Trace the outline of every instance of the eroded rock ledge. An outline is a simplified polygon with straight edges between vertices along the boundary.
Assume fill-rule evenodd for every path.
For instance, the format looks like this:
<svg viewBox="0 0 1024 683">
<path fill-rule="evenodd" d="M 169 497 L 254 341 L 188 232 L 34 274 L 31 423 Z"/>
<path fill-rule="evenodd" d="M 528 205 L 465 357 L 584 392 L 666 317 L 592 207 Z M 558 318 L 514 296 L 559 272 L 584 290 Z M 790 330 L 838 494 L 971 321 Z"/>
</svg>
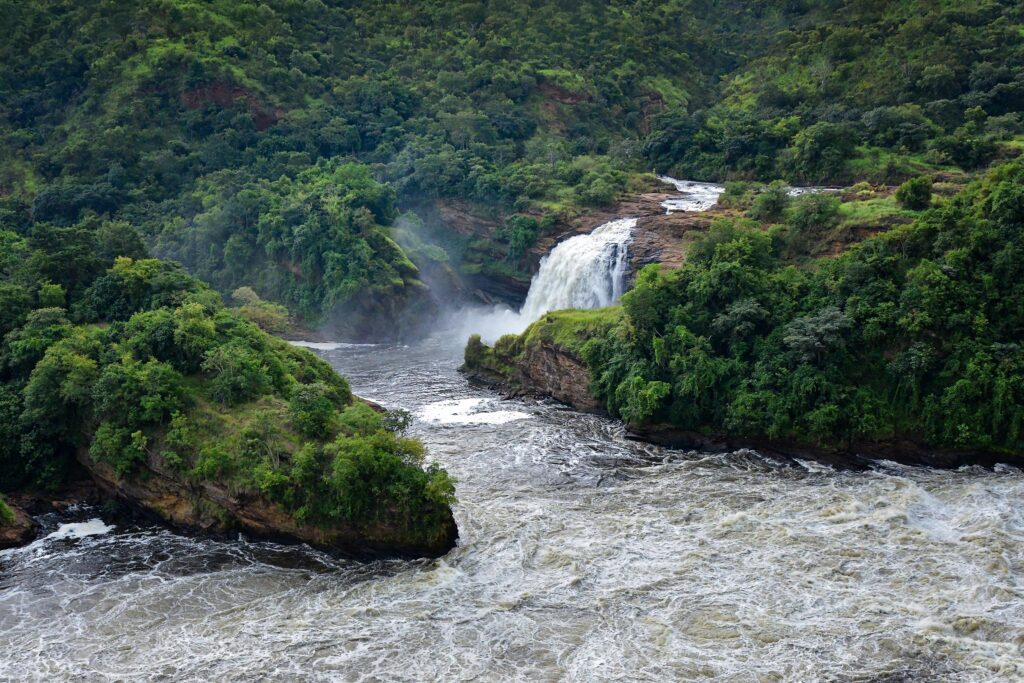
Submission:
<svg viewBox="0 0 1024 683">
<path fill-rule="evenodd" d="M 31 516 L 16 504 L 8 502 L 8 506 L 14 514 L 14 520 L 7 524 L 0 523 L 0 550 L 24 545 L 32 541 L 36 536 L 38 526 Z"/>
<path fill-rule="evenodd" d="M 630 438 L 674 449 L 708 452 L 730 452 L 748 448 L 779 462 L 792 463 L 798 460 L 815 461 L 841 469 L 865 469 L 881 459 L 907 465 L 952 469 L 967 466 L 991 467 L 1001 463 L 1024 468 L 1024 458 L 995 452 L 937 450 L 908 439 L 855 443 L 844 449 L 827 450 L 790 442 L 738 437 L 726 434 L 704 434 L 680 429 L 670 424 L 625 425 Z M 589 372 L 583 360 L 573 351 L 546 340 L 511 345 L 511 349 L 480 347 L 474 350 L 472 339 L 467 349 L 467 362 L 459 369 L 470 381 L 490 387 L 510 397 L 526 396 L 554 399 L 580 412 L 607 415 L 607 410 L 589 391 Z"/>
</svg>

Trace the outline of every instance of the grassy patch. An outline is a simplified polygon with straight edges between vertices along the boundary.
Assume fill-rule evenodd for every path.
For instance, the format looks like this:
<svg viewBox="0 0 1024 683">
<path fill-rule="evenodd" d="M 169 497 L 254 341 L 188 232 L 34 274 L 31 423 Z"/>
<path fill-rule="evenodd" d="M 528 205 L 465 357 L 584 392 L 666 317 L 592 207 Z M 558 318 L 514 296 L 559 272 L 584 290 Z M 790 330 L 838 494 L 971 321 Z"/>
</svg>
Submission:
<svg viewBox="0 0 1024 683">
<path fill-rule="evenodd" d="M 13 511 L 6 503 L 2 496 L 0 499 L 0 526 L 4 526 L 12 524 L 15 520 L 15 516 Z"/>
<path fill-rule="evenodd" d="M 571 352 L 579 353 L 586 342 L 593 337 L 604 334 L 618 323 L 622 317 L 622 310 L 620 306 L 586 310 L 571 309 L 547 313 L 529 327 L 522 335 L 524 345 L 531 346 L 538 343 L 547 342 Z"/>
<path fill-rule="evenodd" d="M 840 205 L 839 214 L 842 225 L 867 225 L 874 224 L 889 217 L 896 217 L 912 219 L 916 216 L 918 212 L 905 209 L 899 206 L 893 196 L 889 196 L 861 201 L 847 202 Z"/>
<path fill-rule="evenodd" d="M 937 164 L 927 161 L 923 154 L 911 154 L 873 147 L 858 147 L 859 156 L 847 162 L 847 173 L 851 178 L 868 180 L 874 182 L 894 183 L 918 175 L 958 171 L 955 167 Z"/>
</svg>

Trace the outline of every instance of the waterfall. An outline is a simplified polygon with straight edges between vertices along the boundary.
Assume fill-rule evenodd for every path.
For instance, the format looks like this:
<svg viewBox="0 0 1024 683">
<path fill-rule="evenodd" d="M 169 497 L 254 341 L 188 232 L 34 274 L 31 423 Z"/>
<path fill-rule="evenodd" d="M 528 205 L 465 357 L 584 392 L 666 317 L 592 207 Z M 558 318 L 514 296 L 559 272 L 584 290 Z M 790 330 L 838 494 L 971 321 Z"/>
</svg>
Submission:
<svg viewBox="0 0 1024 683">
<path fill-rule="evenodd" d="M 591 233 L 575 236 L 559 244 L 542 259 L 539 270 L 532 280 L 530 290 L 519 314 L 527 325 L 548 311 L 570 308 L 590 309 L 608 306 L 618 300 L 623 290 L 628 248 L 637 219 L 627 218 L 610 221 L 600 226 Z"/>
<path fill-rule="evenodd" d="M 571 308 L 586 309 L 608 306 L 616 302 L 623 293 L 628 262 L 628 247 L 637 218 L 615 219 L 598 227 L 593 232 L 572 237 L 560 243 L 542 259 L 538 272 L 534 275 L 526 300 L 518 313 L 507 309 L 495 309 L 485 313 L 478 313 L 463 320 L 465 334 L 477 332 L 487 341 L 493 341 L 504 334 L 521 332 L 530 324 L 549 311 Z"/>
</svg>

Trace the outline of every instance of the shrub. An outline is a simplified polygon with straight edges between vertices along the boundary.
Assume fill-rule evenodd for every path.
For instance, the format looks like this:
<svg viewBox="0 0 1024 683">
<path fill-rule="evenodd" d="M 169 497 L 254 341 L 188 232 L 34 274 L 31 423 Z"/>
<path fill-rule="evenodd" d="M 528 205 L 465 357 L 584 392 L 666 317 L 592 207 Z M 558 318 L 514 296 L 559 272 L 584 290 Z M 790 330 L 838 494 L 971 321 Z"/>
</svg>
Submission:
<svg viewBox="0 0 1024 683">
<path fill-rule="evenodd" d="M 234 341 L 214 348 L 208 352 L 202 364 L 202 370 L 211 375 L 210 394 L 213 399 L 223 404 L 234 405 L 257 397 L 268 392 L 272 386 L 267 366 L 261 357 L 243 342 Z"/>
<path fill-rule="evenodd" d="M 488 349 L 482 341 L 480 334 L 472 334 L 467 342 L 464 353 L 464 363 L 467 368 L 476 368 L 480 367 L 487 356 Z"/>
<path fill-rule="evenodd" d="M 540 223 L 534 217 L 519 215 L 514 215 L 507 219 L 502 227 L 498 232 L 498 237 L 508 242 L 507 253 L 507 259 L 511 261 L 517 261 L 536 241 L 541 229 Z"/>
<path fill-rule="evenodd" d="M 340 415 L 339 424 L 340 431 L 344 434 L 350 436 L 364 436 L 373 434 L 384 430 L 383 416 L 365 403 L 356 403 L 344 410 Z"/>
<path fill-rule="evenodd" d="M 44 282 L 39 287 L 38 299 L 40 308 L 64 308 L 66 305 L 65 289 L 59 284 Z"/>
<path fill-rule="evenodd" d="M 94 461 L 102 461 L 111 464 L 118 476 L 123 476 L 129 473 L 136 463 L 144 461 L 148 454 L 147 450 L 148 438 L 140 431 L 131 432 L 128 428 L 118 427 L 108 422 L 104 422 L 100 425 L 95 434 L 90 448 L 90 454 Z"/>
<path fill-rule="evenodd" d="M 724 184 L 725 189 L 718 199 L 718 206 L 724 208 L 733 208 L 746 210 L 753 204 L 756 194 L 757 183 L 741 181 L 731 181 Z"/>
<path fill-rule="evenodd" d="M 896 201 L 904 208 L 912 210 L 921 210 L 925 209 L 930 205 L 932 196 L 932 179 L 927 176 L 920 176 L 911 179 L 903 183 L 897 190 L 895 194 Z"/>
<path fill-rule="evenodd" d="M 272 334 L 286 332 L 289 327 L 289 311 L 285 306 L 267 301 L 262 300 L 251 287 L 244 286 L 236 289 L 232 292 L 232 299 L 240 305 L 235 311 L 258 326 L 264 331 Z"/>
<path fill-rule="evenodd" d="M 840 201 L 837 197 L 822 193 L 811 193 L 798 198 L 795 202 L 787 223 L 801 233 L 822 234 L 835 226 L 838 220 Z"/>
<path fill-rule="evenodd" d="M 300 433 L 313 438 L 326 438 L 330 435 L 337 412 L 329 396 L 329 388 L 322 383 L 298 384 L 293 391 L 289 406 L 289 417 L 292 424 Z"/>
<path fill-rule="evenodd" d="M 781 181 L 774 181 L 756 196 L 751 207 L 747 213 L 750 218 L 764 222 L 776 222 L 781 219 L 790 203 L 790 197 L 785 184 Z"/>
</svg>

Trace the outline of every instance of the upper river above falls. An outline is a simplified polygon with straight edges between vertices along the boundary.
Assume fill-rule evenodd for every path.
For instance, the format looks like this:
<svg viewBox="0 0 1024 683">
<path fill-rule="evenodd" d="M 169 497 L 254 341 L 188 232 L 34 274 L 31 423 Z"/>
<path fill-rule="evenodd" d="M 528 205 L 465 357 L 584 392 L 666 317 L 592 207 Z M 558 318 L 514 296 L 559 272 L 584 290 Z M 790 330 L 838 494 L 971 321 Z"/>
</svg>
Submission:
<svg viewBox="0 0 1024 683">
<path fill-rule="evenodd" d="M 0 552 L 0 681 L 377 680 L 716 680 L 725 681 L 1011 680 L 1023 677 L 1024 476 L 1015 469 L 938 471 L 881 465 L 869 472 L 839 472 L 818 466 L 780 467 L 747 452 L 722 455 L 674 452 L 627 440 L 615 422 L 545 403 L 500 400 L 488 391 L 472 387 L 456 372 L 464 336 L 434 337 L 414 346 L 322 345 L 318 352 L 348 377 L 358 394 L 416 415 L 412 431 L 458 480 L 456 514 L 461 534 L 458 547 L 439 560 L 361 562 L 336 559 L 304 547 L 184 537 L 156 527 L 109 528 L 99 521 L 67 527 L 68 518 L 46 520 L 53 535 L 24 548 Z M 98 515 L 82 510 L 78 522 Z"/>
</svg>

